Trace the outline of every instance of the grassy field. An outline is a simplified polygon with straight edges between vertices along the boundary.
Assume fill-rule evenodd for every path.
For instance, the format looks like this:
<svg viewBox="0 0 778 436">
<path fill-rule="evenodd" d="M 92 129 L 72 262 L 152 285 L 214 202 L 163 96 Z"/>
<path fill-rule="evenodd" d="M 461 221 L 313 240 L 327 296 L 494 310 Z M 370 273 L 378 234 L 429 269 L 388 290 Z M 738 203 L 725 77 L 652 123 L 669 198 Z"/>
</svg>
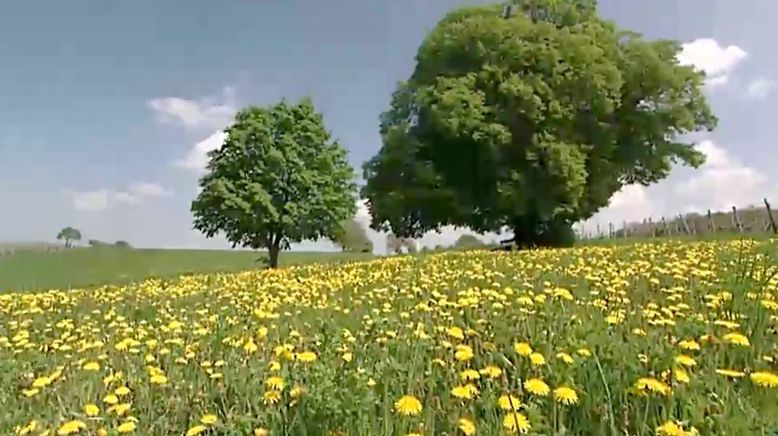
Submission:
<svg viewBox="0 0 778 436">
<path fill-rule="evenodd" d="M 259 259 L 262 253 L 246 251 L 150 249 L 127 249 L 112 247 L 67 249 L 50 253 L 36 249 L 18 250 L 13 254 L 0 257 L 0 293 L 15 290 L 19 291 L 72 288 L 106 284 L 121 284 L 153 277 L 172 277 L 183 274 L 239 271 L 265 267 Z M 280 263 L 284 265 L 337 260 L 364 259 L 365 255 L 350 255 L 341 253 L 285 252 L 280 255 Z"/>
<path fill-rule="evenodd" d="M 0 434 L 94 434 L 191 435 L 543 435 L 771 435 L 778 431 L 778 244 L 766 241 L 711 241 L 599 246 L 517 252 L 460 252 L 384 258 L 369 262 L 328 265 L 316 264 L 282 269 L 186 278 L 88 290 L 0 295 Z"/>
</svg>

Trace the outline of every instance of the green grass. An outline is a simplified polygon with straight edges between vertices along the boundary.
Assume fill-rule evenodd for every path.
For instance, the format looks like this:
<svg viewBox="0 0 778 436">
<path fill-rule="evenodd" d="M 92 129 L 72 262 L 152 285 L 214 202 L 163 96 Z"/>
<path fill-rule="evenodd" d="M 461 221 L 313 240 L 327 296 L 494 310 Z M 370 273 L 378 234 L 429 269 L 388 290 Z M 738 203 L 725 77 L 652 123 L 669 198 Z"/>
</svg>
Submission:
<svg viewBox="0 0 778 436">
<path fill-rule="evenodd" d="M 74 288 L 108 284 L 120 284 L 142 280 L 151 277 L 169 277 L 194 273 L 230 272 L 253 269 L 264 268 L 264 253 L 245 251 L 159 249 L 129 249 L 107 247 L 103 248 L 80 248 L 49 253 L 41 250 L 20 250 L 9 256 L 0 257 L 0 292 Z M 305 263 L 365 259 L 370 255 L 318 252 L 288 252 L 280 254 L 280 266 Z"/>
</svg>

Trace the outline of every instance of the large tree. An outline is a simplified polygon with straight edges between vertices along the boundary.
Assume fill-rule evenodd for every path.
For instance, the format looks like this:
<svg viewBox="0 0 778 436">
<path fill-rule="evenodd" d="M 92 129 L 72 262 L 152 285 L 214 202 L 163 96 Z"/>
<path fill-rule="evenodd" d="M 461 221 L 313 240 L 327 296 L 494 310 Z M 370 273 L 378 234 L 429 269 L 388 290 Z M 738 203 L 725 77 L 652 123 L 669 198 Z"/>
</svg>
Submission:
<svg viewBox="0 0 778 436">
<path fill-rule="evenodd" d="M 380 123 L 384 146 L 364 167 L 366 185 L 363 189 L 376 229 L 390 230 L 399 236 L 415 237 L 444 225 L 466 226 L 478 232 L 510 230 L 521 245 L 554 245 L 572 234 L 571 224 L 594 215 L 623 185 L 637 183 L 647 185 L 666 177 L 675 162 L 699 167 L 704 158 L 685 137 L 686 133 L 715 128 L 716 121 L 702 93 L 704 74 L 678 62 L 679 43 L 667 40 L 649 41 L 635 33 L 622 30 L 597 15 L 595 0 L 527 0 L 514 4 L 510 15 L 499 5 L 462 8 L 449 13 L 425 39 L 416 55 L 417 66 L 408 81 L 400 85 Z"/>
<path fill-rule="evenodd" d="M 77 229 L 69 226 L 62 229 L 57 235 L 57 240 L 64 240 L 66 248 L 70 248 L 73 244 L 74 241 L 80 241 L 82 237 L 81 232 Z"/>
<path fill-rule="evenodd" d="M 321 114 L 315 110 L 310 100 L 306 99 L 295 105 L 284 102 L 268 107 L 249 106 L 237 114 L 233 124 L 225 130 L 227 137 L 223 145 L 209 153 L 208 173 L 200 179 L 201 192 L 193 202 L 191 209 L 194 215 L 194 227 L 210 237 L 222 232 L 232 244 L 258 249 L 268 249 L 270 267 L 277 267 L 279 252 L 295 242 L 335 237 L 343 220 L 353 216 L 356 210 L 354 171 L 347 161 L 346 152 L 325 128 Z"/>
<path fill-rule="evenodd" d="M 345 252 L 368 253 L 373 253 L 373 245 L 367 234 L 366 229 L 354 219 L 349 219 L 342 222 L 338 233 L 335 237 L 334 242 Z"/>
</svg>

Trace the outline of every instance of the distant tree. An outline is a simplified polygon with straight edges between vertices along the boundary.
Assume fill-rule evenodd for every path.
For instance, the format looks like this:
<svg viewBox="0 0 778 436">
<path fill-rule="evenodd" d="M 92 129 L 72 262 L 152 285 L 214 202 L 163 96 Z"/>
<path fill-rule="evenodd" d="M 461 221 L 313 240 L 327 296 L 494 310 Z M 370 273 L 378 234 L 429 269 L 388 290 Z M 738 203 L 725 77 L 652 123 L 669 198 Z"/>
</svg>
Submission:
<svg viewBox="0 0 778 436">
<path fill-rule="evenodd" d="M 127 241 L 121 240 L 119 240 L 114 243 L 115 248 L 116 247 L 125 248 L 131 248 L 131 246 Z"/>
<path fill-rule="evenodd" d="M 308 98 L 295 105 L 284 102 L 268 107 L 250 106 L 240 111 L 236 116 L 233 124 L 225 130 L 227 137 L 223 145 L 209 153 L 208 173 L 200 179 L 201 192 L 190 206 L 194 216 L 194 227 L 210 238 L 222 232 L 234 247 L 239 245 L 256 249 L 264 248 L 268 250 L 270 268 L 277 268 L 279 252 L 295 242 L 325 238 L 334 239 L 343 220 L 353 217 L 356 211 L 356 200 L 353 168 L 348 164 L 346 152 L 325 128 L 321 114 L 316 111 Z"/>
<path fill-rule="evenodd" d="M 410 238 L 400 238 L 390 232 L 387 236 L 387 252 L 390 254 L 400 254 L 404 251 L 411 254 L 418 252 L 417 242 Z"/>
<path fill-rule="evenodd" d="M 88 239 L 88 245 L 91 247 L 100 247 L 109 245 L 108 243 L 98 240 L 94 239 L 90 239 L 89 241 Z"/>
<path fill-rule="evenodd" d="M 66 227 L 59 232 L 57 236 L 57 240 L 64 240 L 66 248 L 70 248 L 75 241 L 81 241 L 82 236 L 79 230 L 72 227 Z"/>
<path fill-rule="evenodd" d="M 475 236 L 471 234 L 462 234 L 457 240 L 453 246 L 460 249 L 469 249 L 480 248 L 484 246 L 483 242 Z"/>
<path fill-rule="evenodd" d="M 367 236 L 366 229 L 360 224 L 353 219 L 349 219 L 342 222 L 334 241 L 345 252 L 350 252 L 373 253 L 373 244 Z"/>
<path fill-rule="evenodd" d="M 704 155 L 695 149 L 689 133 L 713 129 L 717 125 L 704 93 L 704 74 L 678 62 L 680 43 L 668 40 L 648 40 L 597 15 L 595 0 L 523 0 L 514 2 L 513 13 L 503 14 L 505 3 L 467 7 L 452 11 L 427 35 L 416 55 L 416 65 L 409 79 L 398 86 L 389 109 L 381 118 L 382 149 L 364 165 L 365 186 L 362 193 L 372 217 L 372 228 L 393 232 L 400 237 L 416 237 L 446 225 L 467 226 L 478 232 L 510 230 L 518 246 L 565 245 L 574 242 L 572 223 L 587 219 L 607 204 L 613 194 L 629 183 L 647 185 L 666 178 L 676 163 L 697 167 L 704 161 Z"/>
</svg>

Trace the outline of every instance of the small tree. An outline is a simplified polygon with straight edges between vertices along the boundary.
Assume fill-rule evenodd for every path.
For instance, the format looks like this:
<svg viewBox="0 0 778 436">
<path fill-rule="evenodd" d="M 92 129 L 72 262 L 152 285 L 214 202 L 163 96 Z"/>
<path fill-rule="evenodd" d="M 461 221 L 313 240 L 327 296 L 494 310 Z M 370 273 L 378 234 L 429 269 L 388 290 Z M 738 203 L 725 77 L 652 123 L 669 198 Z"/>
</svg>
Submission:
<svg viewBox="0 0 778 436">
<path fill-rule="evenodd" d="M 373 244 L 367 236 L 365 228 L 353 219 L 345 220 L 341 223 L 341 227 L 334 241 L 345 252 L 350 252 L 373 253 Z"/>
<path fill-rule="evenodd" d="M 462 234 L 457 240 L 454 245 L 457 249 L 469 249 L 482 248 L 484 245 L 482 241 L 475 236 L 471 234 Z"/>
<path fill-rule="evenodd" d="M 66 248 L 70 248 L 73 244 L 74 241 L 81 241 L 82 236 L 79 230 L 72 227 L 66 227 L 59 232 L 57 236 L 57 240 L 64 240 Z"/>
<path fill-rule="evenodd" d="M 123 248 L 131 248 L 131 246 L 127 241 L 121 240 L 119 240 L 114 243 L 115 248 L 116 247 Z"/>
<path fill-rule="evenodd" d="M 356 200 L 353 168 L 348 164 L 345 150 L 332 139 L 323 122 L 322 115 L 315 110 L 310 100 L 306 99 L 293 106 L 284 102 L 268 107 L 249 106 L 237 114 L 233 125 L 226 129 L 227 138 L 221 147 L 209 153 L 208 173 L 200 179 L 201 192 L 190 206 L 194 216 L 194 227 L 210 238 L 222 232 L 234 247 L 239 245 L 256 249 L 264 248 L 268 250 L 270 267 L 277 268 L 279 252 L 295 242 L 325 238 L 334 239 L 343 220 L 353 217 L 356 211 Z"/>
</svg>

